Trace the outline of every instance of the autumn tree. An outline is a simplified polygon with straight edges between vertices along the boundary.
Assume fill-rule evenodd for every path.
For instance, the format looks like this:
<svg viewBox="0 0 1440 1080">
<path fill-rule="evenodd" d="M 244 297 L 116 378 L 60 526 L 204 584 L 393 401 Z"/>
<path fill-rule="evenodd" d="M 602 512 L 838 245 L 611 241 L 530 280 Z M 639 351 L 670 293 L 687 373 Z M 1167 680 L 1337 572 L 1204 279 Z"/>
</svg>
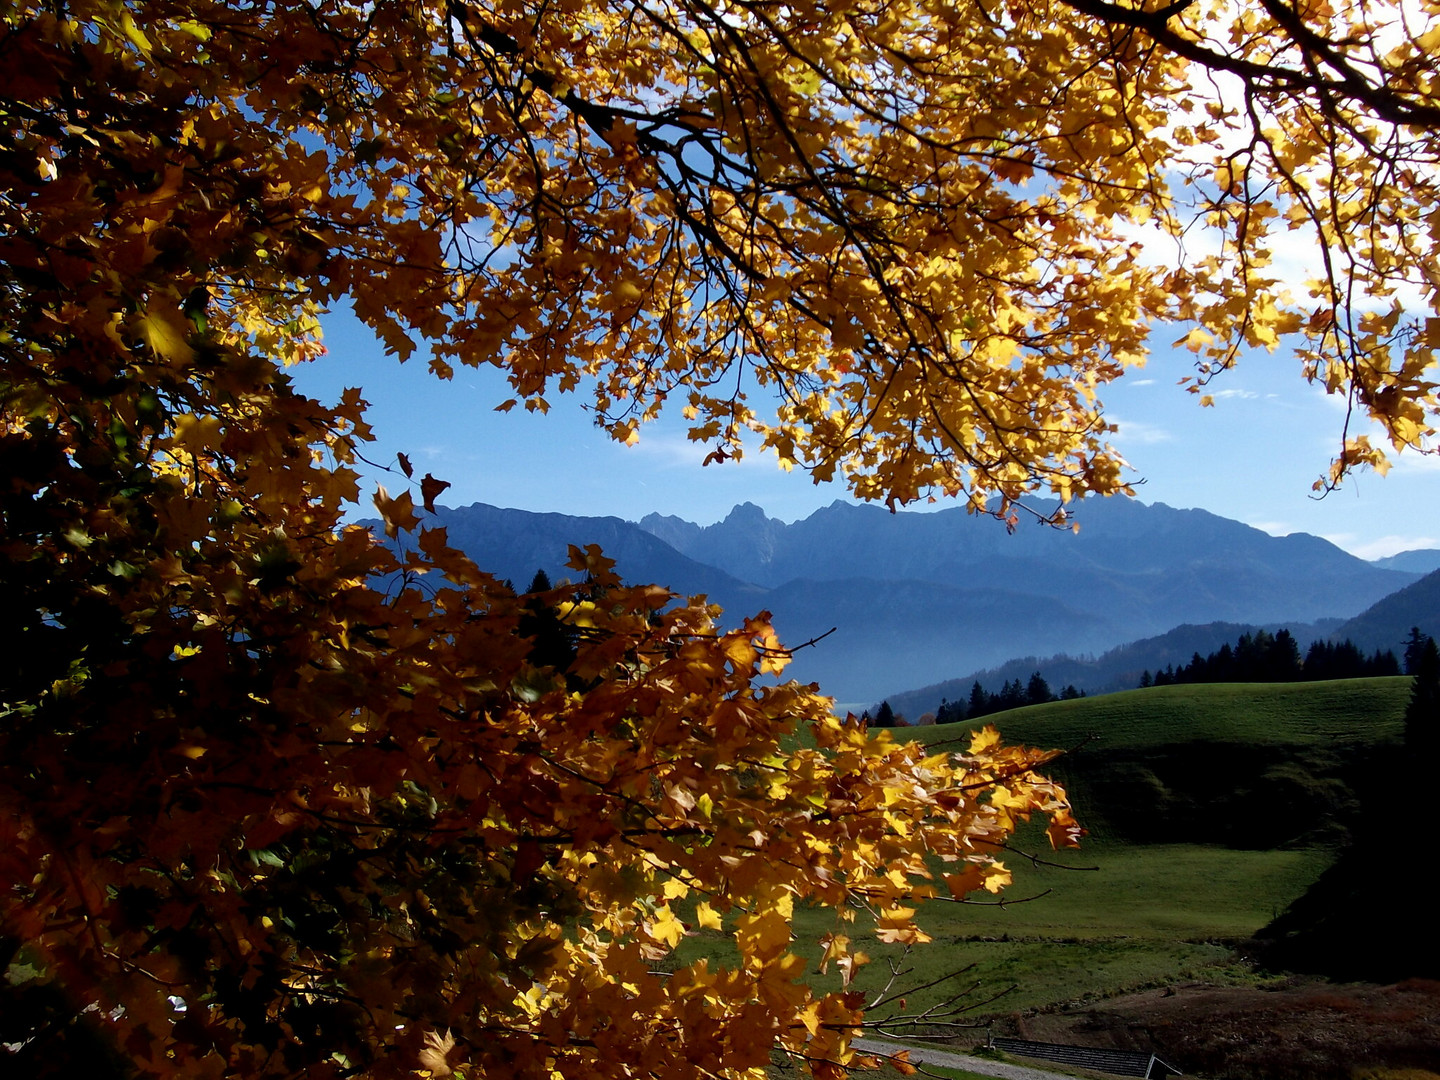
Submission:
<svg viewBox="0 0 1440 1080">
<path fill-rule="evenodd" d="M 980 736 L 962 755 L 933 755 L 837 720 L 810 687 L 755 685 L 788 657 L 763 615 L 720 634 L 708 609 L 621 581 L 598 551 L 573 553 L 584 587 L 521 598 L 460 555 L 421 516 L 445 485 L 399 458 L 376 501 L 386 541 L 344 524 L 369 434 L 360 390 L 323 403 L 297 393 L 286 368 L 321 356 L 320 313 L 346 302 L 400 360 L 419 353 L 441 379 L 462 365 L 501 367 L 523 407 L 544 412 L 555 392 L 584 391 L 610 435 L 627 442 L 671 400 L 716 462 L 740 455 L 747 435 L 780 460 L 894 505 L 937 493 L 1007 517 L 1027 492 L 1073 497 L 1126 491 L 1097 392 L 1143 358 L 1151 327 L 1174 321 L 1199 358 L 1195 390 L 1248 349 L 1296 341 L 1301 371 L 1380 424 L 1393 448 L 1422 450 L 1434 418 L 1437 6 L 1178 3 L 1151 9 L 1088 0 L 826 5 L 472 2 L 262 4 L 184 0 L 18 0 L 0 13 L 0 604 L 13 646 L 0 657 L 0 1046 L 29 1075 L 241 1076 L 754 1076 L 777 1046 L 828 1077 L 851 1063 L 858 998 L 809 990 L 788 921 L 795 904 L 823 903 L 838 912 L 823 958 L 849 979 L 861 961 L 857 910 L 884 941 L 919 942 L 915 902 L 1004 884 L 996 853 L 1019 816 L 1048 812 L 1057 843 L 1075 834 L 1062 793 L 1035 771 L 1047 758 Z M 674 953 L 687 932 L 729 934 L 737 961 L 719 969 Z M 1291 237 L 1313 243 L 1316 273 L 1292 296 L 1274 262 Z M 1384 455 L 1348 429 L 1323 486 Z M 563 619 L 572 648 L 547 653 L 527 631 L 542 611 Z"/>
</svg>

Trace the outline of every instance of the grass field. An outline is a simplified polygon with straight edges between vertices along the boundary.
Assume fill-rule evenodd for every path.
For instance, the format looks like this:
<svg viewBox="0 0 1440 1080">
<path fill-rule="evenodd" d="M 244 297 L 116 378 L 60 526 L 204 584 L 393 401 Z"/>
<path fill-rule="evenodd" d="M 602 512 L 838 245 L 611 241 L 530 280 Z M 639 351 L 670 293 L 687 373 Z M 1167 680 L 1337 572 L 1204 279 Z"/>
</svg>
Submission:
<svg viewBox="0 0 1440 1080">
<path fill-rule="evenodd" d="M 1377 782 L 1401 736 L 1410 680 L 1401 677 L 1311 683 L 1191 685 L 1153 688 L 1031 707 L 989 717 L 1008 741 L 1070 751 L 1051 768 L 1069 790 L 1079 818 L 1097 839 L 1133 844 L 1194 843 L 1266 849 L 1288 846 L 1334 846 L 1342 842 L 1368 787 Z M 897 729 L 896 738 L 963 745 L 967 725 Z"/>
<path fill-rule="evenodd" d="M 922 908 L 920 923 L 935 940 L 906 954 L 883 945 L 863 946 L 872 959 L 855 985 L 872 994 L 888 980 L 892 963 L 908 971 L 895 985 L 917 986 L 964 971 L 956 980 L 909 996 L 909 1012 L 972 986 L 974 1002 L 1008 990 L 976 1015 L 1036 1010 L 1191 979 L 1240 983 L 1259 979 L 1234 950 L 1303 893 L 1334 857 L 1324 840 L 1339 838 L 1366 781 L 1368 764 L 1398 744 L 1410 680 L 1391 678 L 1303 684 L 1224 684 L 1155 688 L 1033 707 L 989 718 L 1009 741 L 1052 747 L 1082 747 L 1055 767 L 1071 790 L 1077 817 L 1097 834 L 1078 851 L 1054 855 L 1039 834 L 1018 837 L 1017 847 L 1082 870 L 1033 865 L 1018 854 L 1005 858 L 1016 879 L 1002 907 L 932 903 Z M 814 941 L 837 925 L 834 911 L 810 910 L 796 913 L 797 948 L 818 958 Z M 898 729 L 895 737 L 963 747 L 968 725 Z M 725 958 L 729 947 L 721 934 L 692 937 L 686 949 Z M 835 988 L 836 979 L 814 974 L 816 987 Z M 1012 902 L 1045 892 L 1033 902 Z"/>
<path fill-rule="evenodd" d="M 1017 899 L 1052 890 L 1037 899 L 994 906 L 932 902 L 921 910 L 920 924 L 935 940 L 904 955 L 897 947 L 865 947 L 873 960 L 856 985 L 873 992 L 885 983 L 891 960 L 913 971 L 896 985 L 919 985 L 968 969 L 962 979 L 910 997 L 909 1005 L 926 1007 L 974 983 L 974 1001 L 1004 992 L 1004 998 L 978 1011 L 985 1013 L 1025 1010 L 1108 996 L 1130 990 L 1199 977 L 1203 972 L 1221 981 L 1238 977 L 1230 968 L 1234 944 L 1250 936 L 1306 888 L 1331 860 L 1326 851 L 1255 852 L 1188 845 L 1115 847 L 1089 851 L 1075 864 L 1093 866 L 1093 870 L 1063 870 L 1006 859 L 1017 879 L 1005 896 Z M 833 912 L 801 912 L 796 928 L 803 942 L 834 928 Z M 817 975 L 815 985 L 834 986 Z"/>
<path fill-rule="evenodd" d="M 1225 982 L 1255 978 L 1234 960 L 1234 945 L 1253 934 L 1307 887 L 1331 860 L 1328 851 L 1242 851 L 1191 845 L 1136 846 L 1104 845 L 1063 857 L 1086 870 L 1035 866 L 1019 858 L 1006 859 L 1017 877 L 1003 906 L 934 902 L 922 908 L 918 921 L 934 941 L 909 951 L 876 943 L 860 945 L 872 960 L 856 980 L 856 988 L 874 995 L 890 977 L 891 962 L 909 972 L 894 983 L 898 989 L 920 986 L 954 974 L 952 981 L 906 996 L 910 1010 L 928 1008 L 972 986 L 971 1003 L 1003 995 L 976 1015 L 1028 1010 L 1105 997 L 1145 987 L 1199 978 Z M 840 926 L 833 910 L 804 908 L 795 914 L 796 950 L 818 962 L 818 938 L 837 929 L 861 940 L 855 929 Z M 682 954 L 687 961 L 706 955 L 720 962 L 733 962 L 734 954 L 727 935 L 703 931 L 687 940 Z M 840 988 L 837 976 L 812 973 L 811 985 L 828 990 Z"/>
<path fill-rule="evenodd" d="M 919 738 L 931 744 L 957 737 L 967 728 L 993 722 L 1009 741 L 1066 749 L 1082 745 L 1097 751 L 1123 748 L 1131 750 L 1193 742 L 1271 746 L 1345 746 L 1398 739 L 1411 680 L 1403 676 L 1323 682 L 1264 684 L 1199 684 L 1157 687 L 1026 707 L 965 724 L 895 729 L 897 739 Z"/>
</svg>

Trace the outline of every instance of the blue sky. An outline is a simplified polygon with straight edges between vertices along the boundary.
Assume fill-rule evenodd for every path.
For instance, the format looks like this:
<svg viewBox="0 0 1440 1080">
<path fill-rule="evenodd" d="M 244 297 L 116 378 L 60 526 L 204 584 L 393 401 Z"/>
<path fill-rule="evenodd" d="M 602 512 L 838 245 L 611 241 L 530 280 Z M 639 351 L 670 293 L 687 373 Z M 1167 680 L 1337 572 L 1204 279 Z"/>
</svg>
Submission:
<svg viewBox="0 0 1440 1080">
<path fill-rule="evenodd" d="M 451 506 L 482 502 L 521 509 L 637 519 L 654 510 L 704 524 L 722 519 L 735 503 L 752 501 L 776 517 L 791 522 L 848 495 L 840 485 L 815 486 L 804 472 L 783 473 L 770 456 L 755 454 L 740 462 L 700 467 L 705 450 L 688 443 L 679 414 L 643 429 L 637 446 L 621 447 L 592 425 L 581 397 L 552 395 L 549 415 L 493 411 L 509 395 L 499 372 L 460 370 L 449 384 L 430 376 L 422 359 L 399 365 L 350 317 L 332 316 L 326 320 L 328 355 L 294 373 L 306 392 L 331 400 L 346 386 L 363 386 L 378 439 L 366 455 L 393 464 L 396 451 L 407 452 L 420 475 L 428 471 L 454 485 L 439 500 Z M 1216 406 L 1204 410 L 1176 384 L 1189 370 L 1190 354 L 1159 349 L 1146 368 L 1132 373 L 1102 394 L 1108 416 L 1121 425 L 1114 443 L 1134 467 L 1140 500 L 1209 510 L 1279 535 L 1301 531 L 1321 536 L 1362 557 L 1373 558 L 1412 548 L 1440 547 L 1440 459 L 1410 453 L 1398 456 L 1389 475 L 1360 474 L 1323 499 L 1312 498 L 1311 483 L 1324 471 L 1340 439 L 1344 403 L 1303 382 L 1296 360 L 1282 351 L 1255 354 L 1211 384 Z M 403 481 L 376 474 L 376 478 L 395 491 Z"/>
</svg>

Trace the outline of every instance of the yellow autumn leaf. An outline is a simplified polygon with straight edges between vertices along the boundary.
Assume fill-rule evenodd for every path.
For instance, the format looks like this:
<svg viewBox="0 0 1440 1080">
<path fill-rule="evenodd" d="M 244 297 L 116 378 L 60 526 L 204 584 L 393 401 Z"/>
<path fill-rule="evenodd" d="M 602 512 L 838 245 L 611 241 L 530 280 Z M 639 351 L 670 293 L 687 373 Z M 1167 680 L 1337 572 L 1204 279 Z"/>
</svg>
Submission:
<svg viewBox="0 0 1440 1080">
<path fill-rule="evenodd" d="M 704 900 L 696 904 L 694 913 L 697 924 L 703 928 L 718 931 L 722 929 L 722 921 L 719 915 L 709 903 Z"/>
<path fill-rule="evenodd" d="M 997 746 L 1001 740 L 999 731 L 992 724 L 987 724 L 972 735 L 968 753 L 975 755 L 981 755 Z"/>
<path fill-rule="evenodd" d="M 137 332 L 160 360 L 180 368 L 193 362 L 195 353 L 188 341 L 189 324 L 174 301 L 163 294 L 155 294 L 149 301 L 144 311 L 135 321 Z"/>
<path fill-rule="evenodd" d="M 386 535 L 393 539 L 402 531 L 413 531 L 420 523 L 410 492 L 404 492 L 397 497 L 391 497 L 383 485 L 378 485 L 373 500 L 381 516 Z"/>
<path fill-rule="evenodd" d="M 647 926 L 650 936 L 672 948 L 678 945 L 685 932 L 684 924 L 677 918 L 667 903 L 656 910 L 655 917 Z"/>
<path fill-rule="evenodd" d="M 175 418 L 172 440 L 175 445 L 197 455 L 218 449 L 222 445 L 224 434 L 224 427 L 219 417 L 212 415 L 198 415 L 187 413 Z"/>
<path fill-rule="evenodd" d="M 765 962 L 783 954 L 790 945 L 792 935 L 789 919 L 774 909 L 743 915 L 735 924 L 735 939 L 745 963 Z"/>
<path fill-rule="evenodd" d="M 125 37 L 144 55 L 148 57 L 153 47 L 149 38 L 135 21 L 130 12 L 122 9 L 119 16 L 120 27 Z"/>
<path fill-rule="evenodd" d="M 737 668 L 747 669 L 754 664 L 759 655 L 748 639 L 742 636 L 731 634 L 725 640 L 725 654 Z"/>
<path fill-rule="evenodd" d="M 985 868 L 983 886 L 985 890 L 996 895 L 1013 882 L 1012 873 L 1004 867 L 1003 863 L 997 861 Z"/>
<path fill-rule="evenodd" d="M 952 895 L 957 899 L 962 899 L 971 892 L 983 887 L 986 880 L 986 871 L 988 867 L 973 863 L 967 865 L 961 872 L 946 874 L 942 877 Z"/>
</svg>

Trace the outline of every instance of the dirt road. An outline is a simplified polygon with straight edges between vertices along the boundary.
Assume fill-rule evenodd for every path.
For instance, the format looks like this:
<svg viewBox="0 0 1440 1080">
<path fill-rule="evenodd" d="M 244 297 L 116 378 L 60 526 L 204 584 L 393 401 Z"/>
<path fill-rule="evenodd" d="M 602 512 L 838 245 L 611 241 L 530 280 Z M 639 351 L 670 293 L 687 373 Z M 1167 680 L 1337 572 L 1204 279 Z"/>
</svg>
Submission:
<svg viewBox="0 0 1440 1080">
<path fill-rule="evenodd" d="M 909 1060 L 916 1064 L 930 1064 L 965 1070 L 1006 1080 L 1056 1080 L 1061 1074 L 1030 1067 L 1002 1063 L 949 1050 L 926 1048 L 903 1047 L 887 1040 L 867 1039 L 854 1039 L 852 1045 L 857 1049 L 869 1054 L 890 1054 L 902 1049 L 909 1049 Z"/>
</svg>

